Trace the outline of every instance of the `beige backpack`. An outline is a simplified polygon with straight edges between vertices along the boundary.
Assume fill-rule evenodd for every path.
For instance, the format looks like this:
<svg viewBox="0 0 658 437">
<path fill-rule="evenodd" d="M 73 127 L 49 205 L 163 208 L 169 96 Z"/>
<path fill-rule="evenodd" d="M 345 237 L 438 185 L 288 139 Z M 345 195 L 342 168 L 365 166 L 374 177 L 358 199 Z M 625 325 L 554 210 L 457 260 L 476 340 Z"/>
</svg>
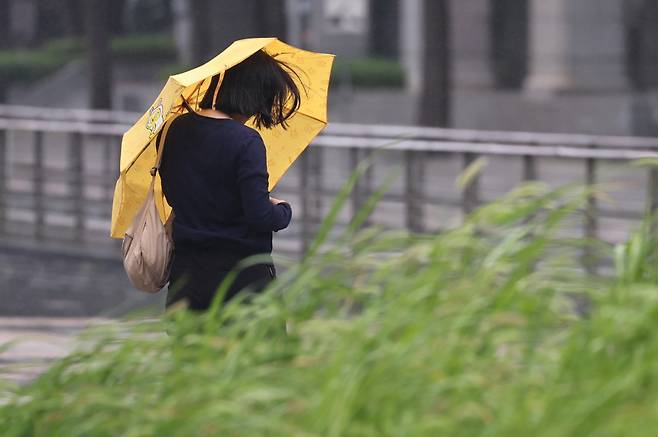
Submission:
<svg viewBox="0 0 658 437">
<path fill-rule="evenodd" d="M 165 286 L 169 279 L 173 249 L 173 241 L 171 235 L 171 224 L 173 217 L 173 211 L 166 224 L 161 221 L 154 197 L 154 189 L 156 177 L 161 162 L 165 139 L 170 125 L 175 117 L 171 117 L 164 126 L 161 136 L 158 141 L 158 152 L 155 166 L 151 170 L 152 179 L 146 199 L 134 219 L 132 224 L 126 232 L 122 245 L 124 268 L 132 284 L 139 290 L 152 293 L 157 292 Z"/>
</svg>

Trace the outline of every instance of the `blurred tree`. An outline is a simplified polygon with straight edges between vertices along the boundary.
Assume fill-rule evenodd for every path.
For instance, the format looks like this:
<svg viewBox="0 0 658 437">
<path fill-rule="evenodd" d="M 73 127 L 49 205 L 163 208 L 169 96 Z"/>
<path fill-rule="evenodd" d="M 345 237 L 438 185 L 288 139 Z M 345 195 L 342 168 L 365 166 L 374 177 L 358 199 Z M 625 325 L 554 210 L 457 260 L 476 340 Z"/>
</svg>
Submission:
<svg viewBox="0 0 658 437">
<path fill-rule="evenodd" d="M 82 37 L 85 33 L 84 10 L 85 0 L 65 0 L 65 5 L 67 21 L 67 34 L 78 37 Z"/>
<path fill-rule="evenodd" d="M 66 14 L 66 10 L 61 7 L 61 1 L 53 0 L 41 0 L 37 2 L 37 14 L 36 37 L 36 42 L 42 42 L 52 38 L 59 38 L 68 35 L 68 30 Z"/>
<path fill-rule="evenodd" d="M 10 0 L 0 0 L 0 49 L 4 49 L 9 47 L 9 37 L 10 39 L 9 30 L 9 14 Z"/>
<path fill-rule="evenodd" d="M 424 0 L 423 4 L 424 8 L 423 38 L 424 44 L 423 50 L 424 54 L 423 58 L 424 62 L 418 122 L 420 125 L 448 127 L 450 123 L 451 77 L 450 35 L 449 4 L 450 0 Z"/>
<path fill-rule="evenodd" d="M 260 36 L 274 36 L 282 39 L 286 39 L 286 0 L 268 0 L 268 1 L 255 8 L 256 20 L 256 34 Z"/>
<path fill-rule="evenodd" d="M 212 52 L 212 42 L 213 28 L 218 25 L 221 26 L 221 17 L 214 17 L 211 13 L 211 7 L 213 2 L 209 0 L 187 0 L 190 1 L 192 26 L 191 25 L 192 37 L 192 54 L 191 58 L 193 62 L 198 63 L 206 60 L 210 52 Z M 219 21 L 219 23 L 213 22 L 214 21 Z"/>
<path fill-rule="evenodd" d="M 393 58 L 397 58 L 399 54 L 399 30 L 400 0 L 370 0 L 369 5 L 370 22 L 369 31 L 369 50 L 371 55 L 379 57 Z"/>
<path fill-rule="evenodd" d="M 501 88 L 516 89 L 521 87 L 527 73 L 528 49 L 528 0 L 490 0 L 491 9 L 490 20 L 491 36 L 490 40 L 491 48 L 491 59 L 496 86 Z"/>
<path fill-rule="evenodd" d="M 110 48 L 110 9 L 112 5 L 112 0 L 85 0 L 84 7 L 85 15 L 88 70 L 90 85 L 90 107 L 96 109 L 111 109 L 112 75 L 112 64 Z"/>
<path fill-rule="evenodd" d="M 214 49 L 221 50 L 232 42 L 237 39 L 260 36 L 259 21 L 261 14 L 260 9 L 264 8 L 267 2 L 258 2 L 258 0 L 242 0 L 238 3 L 233 0 L 216 0 L 214 3 L 215 7 L 215 16 L 220 17 L 221 26 L 217 26 L 213 33 Z"/>
<path fill-rule="evenodd" d="M 37 28 L 36 33 L 38 42 L 43 42 L 53 38 L 72 37 L 82 37 L 84 34 L 84 18 L 83 13 L 85 0 L 39 0 L 37 4 Z M 119 34 L 123 29 L 123 14 L 126 0 L 113 0 L 112 5 L 108 11 L 109 28 L 112 34 Z"/>
<path fill-rule="evenodd" d="M 124 18 L 124 14 L 126 9 L 126 0 L 112 0 L 112 6 L 109 12 L 109 27 L 111 35 L 117 35 L 122 34 L 125 30 Z"/>
<path fill-rule="evenodd" d="M 121 11 L 123 20 L 118 21 L 124 24 L 124 29 L 130 32 L 137 33 L 159 33 L 171 30 L 173 17 L 172 15 L 173 5 L 171 0 L 132 0 L 124 7 L 125 11 Z M 125 0 L 121 1 L 125 4 Z"/>
<path fill-rule="evenodd" d="M 10 47 L 9 22 L 9 14 L 10 0 L 0 0 L 0 50 L 4 50 Z M 6 102 L 7 98 L 7 85 L 4 81 L 0 81 L 0 103 Z"/>
<path fill-rule="evenodd" d="M 257 0 L 243 0 L 238 3 L 233 0 L 187 0 L 191 8 L 192 58 L 195 63 L 204 61 L 224 48 L 237 39 L 252 37 L 273 36 L 285 39 L 287 31 L 286 12 L 286 0 L 269 0 L 265 2 Z"/>
<path fill-rule="evenodd" d="M 632 85 L 639 90 L 658 87 L 658 3 L 654 0 L 633 0 L 625 4 L 626 20 L 626 47 L 628 72 Z"/>
<path fill-rule="evenodd" d="M 83 37 L 85 28 L 84 18 L 85 0 L 39 0 L 37 3 L 37 26 L 36 30 L 37 40 L 41 42 L 54 38 L 71 37 Z M 119 19 L 125 0 L 115 0 L 112 7 L 109 12 L 113 28 L 115 26 L 114 22 Z"/>
<path fill-rule="evenodd" d="M 9 29 L 12 46 L 26 49 L 34 47 L 37 42 L 38 24 L 38 0 L 29 0 L 13 1 L 9 0 L 9 17 L 10 21 Z"/>
</svg>

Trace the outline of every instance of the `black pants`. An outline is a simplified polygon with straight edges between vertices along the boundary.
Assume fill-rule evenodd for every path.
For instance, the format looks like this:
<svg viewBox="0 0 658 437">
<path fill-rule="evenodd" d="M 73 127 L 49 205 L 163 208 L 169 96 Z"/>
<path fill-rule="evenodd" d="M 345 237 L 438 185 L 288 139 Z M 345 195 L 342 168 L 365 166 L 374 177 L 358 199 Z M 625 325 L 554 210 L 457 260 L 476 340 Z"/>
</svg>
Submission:
<svg viewBox="0 0 658 437">
<path fill-rule="evenodd" d="M 245 259 L 227 251 L 215 250 L 193 250 L 187 249 L 175 249 L 172 263 L 172 267 L 167 296 L 166 306 L 168 307 L 184 299 L 188 304 L 188 308 L 198 311 L 207 310 L 213 302 L 219 287 L 230 272 L 235 271 L 237 275 L 232 282 L 223 297 L 223 303 L 227 302 L 241 292 L 259 293 L 277 276 L 273 263 L 269 261 L 265 263 L 252 265 L 242 269 L 237 265 Z"/>
</svg>

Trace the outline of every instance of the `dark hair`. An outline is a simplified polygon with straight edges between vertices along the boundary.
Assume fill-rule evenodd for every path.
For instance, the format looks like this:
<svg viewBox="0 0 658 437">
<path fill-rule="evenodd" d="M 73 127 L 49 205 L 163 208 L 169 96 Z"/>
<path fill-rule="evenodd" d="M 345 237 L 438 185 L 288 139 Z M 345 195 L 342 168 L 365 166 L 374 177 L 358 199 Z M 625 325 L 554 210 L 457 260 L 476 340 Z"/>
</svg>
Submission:
<svg viewBox="0 0 658 437">
<path fill-rule="evenodd" d="M 296 72 L 283 62 L 277 60 L 260 49 L 254 54 L 225 72 L 214 106 L 213 100 L 220 75 L 213 76 L 209 87 L 199 105 L 203 109 L 214 108 L 230 115 L 237 114 L 248 117 L 254 117 L 255 126 L 269 128 L 280 124 L 285 128 L 286 122 L 299 108 L 301 100 L 299 88 L 293 79 L 292 74 L 299 78 Z"/>
</svg>

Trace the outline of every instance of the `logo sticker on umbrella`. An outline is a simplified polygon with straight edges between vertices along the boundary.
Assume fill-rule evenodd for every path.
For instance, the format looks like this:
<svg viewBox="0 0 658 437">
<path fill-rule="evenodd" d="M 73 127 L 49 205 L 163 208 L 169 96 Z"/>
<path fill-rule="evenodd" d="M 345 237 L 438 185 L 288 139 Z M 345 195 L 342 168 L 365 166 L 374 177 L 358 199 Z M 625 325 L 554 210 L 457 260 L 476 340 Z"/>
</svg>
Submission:
<svg viewBox="0 0 658 437">
<path fill-rule="evenodd" d="M 150 132 L 151 137 L 155 135 L 160 129 L 164 123 L 165 119 L 164 114 L 164 109 L 162 99 L 159 99 L 156 105 L 153 106 L 149 111 L 146 125 L 146 129 Z"/>
</svg>

